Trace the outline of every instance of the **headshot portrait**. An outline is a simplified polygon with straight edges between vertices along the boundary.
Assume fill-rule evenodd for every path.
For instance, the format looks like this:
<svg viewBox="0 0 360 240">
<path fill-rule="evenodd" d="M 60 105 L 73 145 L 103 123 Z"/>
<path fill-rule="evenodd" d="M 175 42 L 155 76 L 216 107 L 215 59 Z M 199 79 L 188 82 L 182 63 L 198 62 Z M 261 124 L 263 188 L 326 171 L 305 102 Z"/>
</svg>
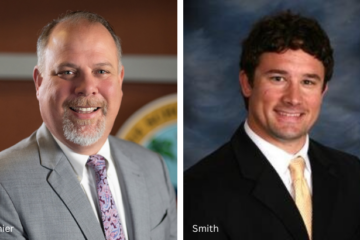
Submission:
<svg viewBox="0 0 360 240">
<path fill-rule="evenodd" d="M 224 3 L 213 1 L 205 5 L 195 1 L 185 1 L 184 8 L 184 186 L 184 239 L 358 239 L 360 232 L 360 195 L 358 190 L 360 182 L 359 141 L 359 103 L 356 91 L 360 86 L 356 80 L 357 71 L 359 34 L 355 31 L 359 4 L 349 1 L 340 7 L 335 1 L 293 3 L 282 1 L 269 2 L 231 1 Z"/>
<path fill-rule="evenodd" d="M 168 73 L 155 75 L 150 71 L 147 77 L 143 77 L 143 70 L 137 69 L 138 75 L 134 74 L 134 67 L 150 61 L 150 66 L 157 68 L 164 60 L 174 64 L 175 57 L 162 57 L 161 53 L 171 54 L 174 50 L 169 46 L 156 49 L 159 55 L 155 57 L 145 50 L 137 50 L 144 55 L 135 57 L 123 56 L 127 51 L 121 35 L 107 18 L 121 20 L 109 11 L 103 11 L 104 16 L 95 11 L 83 10 L 65 10 L 42 21 L 39 31 L 32 33 L 37 39 L 32 43 L 36 51 L 33 70 L 23 76 L 0 68 L 0 87 L 7 88 L 11 97 L 19 95 L 33 93 L 28 107 L 24 101 L 27 96 L 10 103 L 15 108 L 20 104 L 26 108 L 32 107 L 33 114 L 27 118 L 22 110 L 17 116 L 12 116 L 20 127 L 31 132 L 22 139 L 18 139 L 22 134 L 13 133 L 19 142 L 0 150 L 0 239 L 122 239 L 177 239 L 176 181 L 170 176 L 168 164 L 159 146 L 148 149 L 134 141 L 120 138 L 118 133 L 122 125 L 149 102 L 158 101 L 170 94 L 176 94 L 176 76 Z M 22 51 L 19 55 L 0 53 L 1 61 L 17 59 L 21 71 L 27 56 Z M 158 28 L 156 19 L 147 25 L 153 29 Z M 129 70 L 129 83 L 124 83 L 127 66 Z M 176 5 L 165 5 L 164 8 L 176 10 Z M 15 122 L 7 128 L 10 132 L 16 128 Z M 0 143 L 4 146 L 10 143 L 4 137 Z M 31 27 L 38 24 L 36 21 L 29 21 Z M 9 51 L 15 46 L 7 42 Z M 28 128 L 39 123 L 35 129 Z M 29 60 L 33 58 L 32 54 L 28 54 Z M 32 76 L 32 83 L 26 78 Z M 137 52 L 130 47 L 129 52 Z M 35 99 L 37 105 L 31 106 Z M 23 118 L 17 119 L 21 112 Z M 176 27 L 176 17 L 173 22 Z M 176 118 L 176 113 L 170 117 Z M 125 4 L 124 8 L 131 6 Z M 176 40 L 172 46 L 176 46 Z"/>
</svg>

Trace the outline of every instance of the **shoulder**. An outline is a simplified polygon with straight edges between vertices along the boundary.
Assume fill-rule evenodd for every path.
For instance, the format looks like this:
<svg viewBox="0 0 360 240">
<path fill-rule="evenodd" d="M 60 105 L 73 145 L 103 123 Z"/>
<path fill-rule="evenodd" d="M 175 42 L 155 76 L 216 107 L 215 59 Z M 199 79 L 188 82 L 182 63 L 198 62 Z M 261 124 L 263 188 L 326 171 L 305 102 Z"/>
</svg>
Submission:
<svg viewBox="0 0 360 240">
<path fill-rule="evenodd" d="M 336 162 L 340 160 L 343 161 L 348 164 L 355 164 L 359 162 L 359 158 L 355 156 L 345 152 L 332 148 L 323 145 L 314 140 L 310 139 L 310 144 L 309 148 L 310 154 L 312 151 L 312 153 L 317 155 L 321 155 L 328 158 L 330 161 L 334 161 Z"/>
<path fill-rule="evenodd" d="M 235 157 L 234 156 L 230 143 L 226 143 L 218 148 L 218 149 L 208 155 L 196 163 L 191 167 L 187 170 L 185 172 L 186 175 L 193 175 L 193 174 L 197 175 L 203 172 L 207 172 L 218 171 L 220 166 L 224 166 L 224 161 L 222 160 L 227 159 Z"/>
<path fill-rule="evenodd" d="M 185 173 L 185 183 L 188 182 L 194 183 L 195 182 L 202 183 L 206 181 L 221 182 L 221 181 L 228 182 L 235 179 L 238 180 L 239 176 L 243 176 L 242 168 L 247 167 L 251 161 L 253 163 L 249 165 L 256 165 L 255 161 L 261 163 L 263 158 L 264 158 L 257 146 L 254 143 L 248 136 L 245 131 L 243 124 L 241 124 L 229 141 L 190 168 Z M 221 176 L 215 180 L 214 176 Z"/>
<path fill-rule="evenodd" d="M 222 189 L 221 185 L 223 185 L 230 181 L 235 177 L 238 177 L 240 174 L 239 165 L 236 158 L 232 147 L 230 142 L 223 145 L 212 153 L 207 156 L 185 171 L 184 176 L 184 188 L 193 189 L 198 192 L 200 187 L 203 191 L 208 188 L 214 189 L 217 185 L 221 190 Z"/>
<path fill-rule="evenodd" d="M 25 162 L 24 158 L 34 157 L 39 155 L 38 146 L 36 139 L 36 132 L 29 137 L 25 139 L 24 139 L 11 147 L 0 152 L 0 169 L 1 169 L 6 166 L 11 165 L 18 165 Z"/>
<path fill-rule="evenodd" d="M 25 173 L 29 172 L 35 167 L 39 166 L 40 162 L 38 146 L 36 139 L 36 132 L 29 137 L 23 140 L 11 147 L 7 149 L 0 152 L 0 180 L 8 179 L 15 175 L 21 176 Z"/>
<path fill-rule="evenodd" d="M 319 161 L 326 164 L 331 165 L 336 167 L 336 170 L 345 174 L 349 174 L 352 173 L 360 175 L 360 159 L 355 156 L 339 150 L 325 146 L 313 140 L 310 140 L 309 152 L 310 158 L 315 158 Z"/>
</svg>

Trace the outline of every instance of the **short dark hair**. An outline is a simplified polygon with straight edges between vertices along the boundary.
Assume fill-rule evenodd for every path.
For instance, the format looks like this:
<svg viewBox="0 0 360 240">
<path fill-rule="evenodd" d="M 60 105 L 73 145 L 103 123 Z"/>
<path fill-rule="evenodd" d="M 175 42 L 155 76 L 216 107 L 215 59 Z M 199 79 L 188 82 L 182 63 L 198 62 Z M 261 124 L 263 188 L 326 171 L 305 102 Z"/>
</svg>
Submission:
<svg viewBox="0 0 360 240">
<path fill-rule="evenodd" d="M 91 23 L 99 23 L 103 25 L 109 32 L 114 40 L 116 45 L 119 63 L 119 68 L 121 65 L 121 46 L 119 37 L 115 33 L 109 22 L 106 19 L 99 15 L 91 12 L 83 11 L 69 11 L 49 23 L 43 28 L 37 41 L 37 49 L 38 65 L 41 71 L 43 71 L 44 57 L 44 51 L 48 43 L 49 37 L 53 30 L 59 23 L 67 21 L 72 23 L 76 23 L 82 21 L 80 20 L 85 20 Z"/>
<path fill-rule="evenodd" d="M 325 71 L 324 84 L 323 89 L 325 89 L 327 82 L 332 78 L 334 63 L 333 54 L 333 50 L 331 46 L 330 41 L 326 33 L 315 19 L 304 17 L 298 14 L 294 14 L 289 10 L 272 16 L 268 16 L 263 18 L 254 25 L 248 36 L 242 43 L 242 52 L 240 60 L 240 70 L 244 71 L 248 78 L 251 86 L 253 85 L 254 75 L 255 70 L 259 63 L 260 56 L 266 52 L 273 52 L 280 53 L 289 49 L 294 50 L 298 50 L 300 49 L 316 58 L 323 63 Z M 248 99 L 244 97 L 246 108 L 248 104 Z"/>
</svg>

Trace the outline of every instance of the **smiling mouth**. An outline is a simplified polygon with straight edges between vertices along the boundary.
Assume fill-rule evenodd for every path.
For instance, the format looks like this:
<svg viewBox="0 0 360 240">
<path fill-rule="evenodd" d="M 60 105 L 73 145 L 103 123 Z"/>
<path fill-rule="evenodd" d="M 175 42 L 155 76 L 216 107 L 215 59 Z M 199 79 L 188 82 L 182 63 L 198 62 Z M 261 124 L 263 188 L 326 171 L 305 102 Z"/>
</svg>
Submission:
<svg viewBox="0 0 360 240">
<path fill-rule="evenodd" d="M 82 114 L 92 113 L 100 109 L 100 107 L 70 107 L 71 110 L 78 113 L 84 113 Z"/>
<path fill-rule="evenodd" d="M 285 112 L 277 111 L 278 114 L 282 116 L 289 117 L 299 117 L 303 114 L 301 113 L 291 113 Z"/>
<path fill-rule="evenodd" d="M 287 121 L 297 121 L 303 118 L 306 113 L 304 110 L 300 109 L 292 109 L 294 110 L 288 109 L 290 110 L 284 109 L 275 109 L 275 111 L 278 117 L 280 117 L 280 119 Z"/>
</svg>

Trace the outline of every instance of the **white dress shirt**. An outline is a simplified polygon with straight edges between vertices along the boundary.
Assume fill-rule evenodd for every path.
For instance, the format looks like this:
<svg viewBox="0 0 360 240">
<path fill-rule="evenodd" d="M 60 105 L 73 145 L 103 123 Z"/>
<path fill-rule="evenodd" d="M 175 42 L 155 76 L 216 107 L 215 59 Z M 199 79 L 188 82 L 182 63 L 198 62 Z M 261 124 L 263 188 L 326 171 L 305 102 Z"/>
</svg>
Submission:
<svg viewBox="0 0 360 240">
<path fill-rule="evenodd" d="M 101 216 L 101 212 L 98 199 L 96 185 L 96 179 L 94 170 L 90 167 L 85 164 L 90 156 L 76 153 L 70 149 L 60 141 L 54 136 L 53 136 L 56 141 L 66 156 L 69 160 L 80 183 L 90 203 L 96 217 L 100 224 Z M 120 185 L 111 154 L 108 138 L 105 143 L 97 154 L 102 155 L 106 159 L 106 163 L 107 177 L 111 193 L 115 202 L 126 239 L 128 239 L 125 215 L 121 192 Z"/>
<path fill-rule="evenodd" d="M 292 186 L 292 181 L 289 168 L 290 161 L 300 155 L 305 161 L 305 166 L 304 175 L 310 190 L 311 195 L 312 193 L 311 167 L 309 160 L 308 153 L 309 143 L 309 139 L 308 135 L 307 135 L 305 144 L 300 151 L 293 155 L 288 153 L 274 145 L 266 141 L 259 136 L 251 129 L 246 121 L 244 125 L 245 131 L 250 138 L 260 150 L 270 163 L 276 171 L 280 177 L 290 194 L 294 197 Z"/>
</svg>

